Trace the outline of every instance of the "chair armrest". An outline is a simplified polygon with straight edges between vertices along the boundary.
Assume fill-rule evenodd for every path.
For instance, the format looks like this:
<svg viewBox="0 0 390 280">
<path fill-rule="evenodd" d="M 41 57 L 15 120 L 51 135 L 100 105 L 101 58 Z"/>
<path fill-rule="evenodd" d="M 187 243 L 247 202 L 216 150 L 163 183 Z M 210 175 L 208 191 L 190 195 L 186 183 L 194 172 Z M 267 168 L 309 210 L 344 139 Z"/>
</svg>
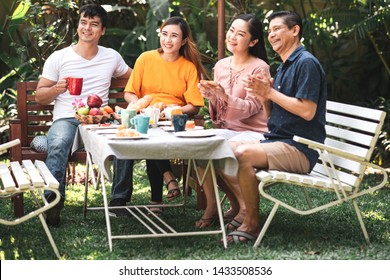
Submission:
<svg viewBox="0 0 390 280">
<path fill-rule="evenodd" d="M 367 163 L 365 158 L 340 149 L 323 144 L 312 140 L 297 136 L 294 136 L 293 139 L 296 142 L 308 145 L 308 147 L 315 150 L 319 149 L 341 157 L 359 162 L 363 163 Z"/>
<path fill-rule="evenodd" d="M 5 150 L 18 145 L 20 144 L 20 140 L 19 139 L 15 139 L 15 140 L 10 141 L 0 145 L 0 151 Z"/>
<path fill-rule="evenodd" d="M 9 129 L 9 125 L 5 125 L 5 126 L 0 127 L 0 133 L 2 133 L 7 130 Z"/>
<path fill-rule="evenodd" d="M 2 144 L 0 144 L 0 151 L 6 150 L 10 148 L 20 144 L 20 140 L 19 139 L 16 139 L 12 140 Z M 9 129 L 9 125 L 5 125 L 5 126 L 0 127 L 0 133 L 2 133 L 7 130 Z"/>
<path fill-rule="evenodd" d="M 383 177 L 382 182 L 375 186 L 370 188 L 370 190 L 361 191 L 357 196 L 363 195 L 363 194 L 377 190 L 381 188 L 386 184 L 388 180 L 388 176 L 387 171 L 383 168 L 375 164 L 369 162 L 363 157 L 344 151 L 340 149 L 336 148 L 314 141 L 304 138 L 298 136 L 294 136 L 292 140 L 308 145 L 310 149 L 326 151 L 331 154 L 333 154 L 343 158 L 358 162 L 363 165 L 378 170 L 382 173 Z M 333 170 L 333 165 L 332 168 Z"/>
</svg>

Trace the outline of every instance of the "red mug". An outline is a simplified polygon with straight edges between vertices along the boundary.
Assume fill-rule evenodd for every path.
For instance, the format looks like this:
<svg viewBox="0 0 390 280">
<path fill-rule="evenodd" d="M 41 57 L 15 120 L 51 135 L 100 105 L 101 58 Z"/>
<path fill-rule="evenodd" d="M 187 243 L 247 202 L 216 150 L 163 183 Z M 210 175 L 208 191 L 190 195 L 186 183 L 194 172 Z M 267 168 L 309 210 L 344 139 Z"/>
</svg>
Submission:
<svg viewBox="0 0 390 280">
<path fill-rule="evenodd" d="M 80 95 L 82 90 L 83 80 L 83 78 L 69 77 L 65 79 L 67 80 L 68 86 L 68 90 L 71 95 Z"/>
</svg>

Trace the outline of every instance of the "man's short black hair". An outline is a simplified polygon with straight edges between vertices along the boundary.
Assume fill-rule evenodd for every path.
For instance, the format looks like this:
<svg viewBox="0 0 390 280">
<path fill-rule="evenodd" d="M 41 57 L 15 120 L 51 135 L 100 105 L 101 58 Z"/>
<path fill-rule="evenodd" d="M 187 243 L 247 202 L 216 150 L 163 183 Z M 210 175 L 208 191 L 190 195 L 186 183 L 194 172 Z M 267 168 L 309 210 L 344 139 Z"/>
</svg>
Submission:
<svg viewBox="0 0 390 280">
<path fill-rule="evenodd" d="M 88 5 L 83 5 L 79 10 L 79 18 L 80 20 L 81 16 L 85 17 L 92 18 L 96 16 L 100 18 L 101 19 L 102 27 L 105 28 L 107 27 L 108 21 L 108 14 L 104 8 L 100 5 L 96 4 L 86 4 Z"/>
</svg>

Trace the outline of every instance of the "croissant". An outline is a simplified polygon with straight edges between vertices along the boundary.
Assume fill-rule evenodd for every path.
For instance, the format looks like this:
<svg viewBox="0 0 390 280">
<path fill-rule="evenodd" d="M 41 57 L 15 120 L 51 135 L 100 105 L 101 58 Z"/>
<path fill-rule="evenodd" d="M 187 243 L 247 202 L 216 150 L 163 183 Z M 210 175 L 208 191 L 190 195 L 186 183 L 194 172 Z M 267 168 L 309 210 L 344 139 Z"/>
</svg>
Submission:
<svg viewBox="0 0 390 280">
<path fill-rule="evenodd" d="M 138 100 L 137 100 L 136 104 L 137 106 L 137 110 L 140 110 L 145 108 L 149 106 L 149 105 L 152 101 L 153 100 L 153 96 L 151 95 L 145 95 L 144 97 Z"/>
<path fill-rule="evenodd" d="M 152 101 L 153 100 L 153 96 L 151 95 L 146 95 L 142 98 L 138 99 L 135 103 L 133 102 L 129 104 L 127 108 L 130 109 L 130 108 L 135 109 L 136 109 L 138 113 L 140 110 L 145 108 L 149 106 L 149 105 Z"/>
<path fill-rule="evenodd" d="M 119 137 L 135 137 L 140 135 L 140 133 L 133 129 L 124 128 L 120 129 L 119 128 L 118 126 L 118 131 L 116 132 L 116 136 Z"/>
<path fill-rule="evenodd" d="M 167 107 L 167 104 L 163 102 L 158 102 L 152 105 L 151 106 L 151 107 L 156 108 L 157 108 L 161 111 L 159 112 L 163 111 L 164 108 Z"/>
</svg>

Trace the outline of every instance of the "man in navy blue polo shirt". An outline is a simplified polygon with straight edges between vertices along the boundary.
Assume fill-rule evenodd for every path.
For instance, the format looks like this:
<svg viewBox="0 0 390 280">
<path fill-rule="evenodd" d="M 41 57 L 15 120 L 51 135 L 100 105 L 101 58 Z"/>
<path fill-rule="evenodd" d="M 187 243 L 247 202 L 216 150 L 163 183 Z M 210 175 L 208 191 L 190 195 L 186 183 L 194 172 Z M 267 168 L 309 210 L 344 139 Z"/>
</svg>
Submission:
<svg viewBox="0 0 390 280">
<path fill-rule="evenodd" d="M 255 169 L 270 169 L 304 174 L 310 172 L 314 166 L 318 158 L 317 152 L 310 149 L 305 145 L 295 142 L 292 138 L 296 135 L 323 143 L 325 136 L 325 115 L 327 94 L 325 76 L 323 69 L 318 60 L 301 45 L 302 27 L 302 21 L 295 12 L 279 11 L 270 15 L 269 20 L 268 40 L 274 51 L 280 55 L 282 62 L 273 79 L 264 70 L 261 76 L 249 76 L 243 80 L 247 90 L 256 95 L 262 102 L 267 115 L 269 132 L 263 135 L 267 138 L 259 143 L 241 145 L 236 148 L 235 154 L 239 163 L 238 177 L 243 199 L 247 208 L 241 225 L 228 235 L 228 243 L 249 241 L 254 239 L 260 233 L 259 215 L 259 203 L 258 182 L 255 176 Z"/>
</svg>

